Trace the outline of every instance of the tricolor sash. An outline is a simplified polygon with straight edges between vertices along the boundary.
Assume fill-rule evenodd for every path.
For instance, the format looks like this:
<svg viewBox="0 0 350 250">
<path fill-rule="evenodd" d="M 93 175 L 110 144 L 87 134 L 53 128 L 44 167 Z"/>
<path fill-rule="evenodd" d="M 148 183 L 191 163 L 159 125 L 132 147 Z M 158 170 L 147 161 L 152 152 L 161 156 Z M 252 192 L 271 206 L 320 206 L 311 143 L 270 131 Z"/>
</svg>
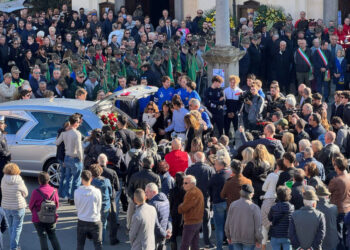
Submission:
<svg viewBox="0 0 350 250">
<path fill-rule="evenodd" d="M 319 48 L 318 47 L 317 51 L 323 62 L 326 68 L 328 65 L 328 60 L 323 51 Z M 324 81 L 330 81 L 330 71 L 328 70 L 326 70 L 324 78 Z"/>
<path fill-rule="evenodd" d="M 297 51 L 302 58 L 309 67 L 310 68 L 309 73 L 309 80 L 312 80 L 313 78 L 312 65 L 310 60 L 306 53 L 300 48 L 298 48 Z"/>
</svg>

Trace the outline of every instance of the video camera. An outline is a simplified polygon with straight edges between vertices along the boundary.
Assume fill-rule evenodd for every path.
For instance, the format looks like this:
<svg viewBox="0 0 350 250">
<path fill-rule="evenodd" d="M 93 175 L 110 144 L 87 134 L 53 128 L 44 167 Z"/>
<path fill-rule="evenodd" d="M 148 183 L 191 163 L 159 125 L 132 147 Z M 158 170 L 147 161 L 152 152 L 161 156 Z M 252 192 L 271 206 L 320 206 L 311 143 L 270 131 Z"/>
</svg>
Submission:
<svg viewBox="0 0 350 250">
<path fill-rule="evenodd" d="M 284 111 L 284 113 L 283 111 L 284 117 L 287 117 L 291 115 L 296 114 L 299 116 L 302 114 L 300 113 L 302 113 L 300 108 L 295 108 L 293 109 Z"/>
</svg>

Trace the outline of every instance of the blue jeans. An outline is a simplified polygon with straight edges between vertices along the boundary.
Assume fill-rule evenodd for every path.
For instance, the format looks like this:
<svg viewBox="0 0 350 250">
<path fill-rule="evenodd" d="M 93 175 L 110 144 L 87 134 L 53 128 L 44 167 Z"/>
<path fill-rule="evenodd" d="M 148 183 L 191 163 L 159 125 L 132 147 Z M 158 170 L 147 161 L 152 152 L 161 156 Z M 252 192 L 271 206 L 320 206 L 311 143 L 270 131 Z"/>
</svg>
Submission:
<svg viewBox="0 0 350 250">
<path fill-rule="evenodd" d="M 224 237 L 224 229 L 226 214 L 227 203 L 226 202 L 223 202 L 219 203 L 213 204 L 213 217 L 215 226 L 215 230 L 216 242 L 217 250 L 222 250 L 223 241 Z"/>
<path fill-rule="evenodd" d="M 118 221 L 118 220 L 120 209 L 120 197 L 122 193 L 123 187 L 123 181 L 120 179 L 119 178 L 120 188 L 116 193 L 115 201 L 116 203 L 116 221 L 117 219 L 116 224 Z"/>
<path fill-rule="evenodd" d="M 105 241 L 105 237 L 106 233 L 108 217 L 109 213 L 109 210 L 105 211 L 101 211 L 101 215 L 102 229 L 102 240 Z"/>
<path fill-rule="evenodd" d="M 279 238 L 271 237 L 271 244 L 272 250 L 280 250 L 282 246 L 282 249 L 284 250 L 291 250 L 292 248 L 290 242 L 291 241 L 287 238 Z"/>
<path fill-rule="evenodd" d="M 63 191 L 63 195 L 67 196 L 70 200 L 74 198 L 74 191 L 80 186 L 81 182 L 81 174 L 83 166 L 82 162 L 77 158 L 69 157 L 71 156 L 65 156 L 65 160 L 64 163 L 66 168 L 65 177 L 65 181 Z"/>
<path fill-rule="evenodd" d="M 9 224 L 10 244 L 10 248 L 13 249 L 17 249 L 19 246 L 19 242 L 20 236 L 22 229 L 23 222 L 25 214 L 25 208 L 21 208 L 23 209 L 16 210 L 12 210 L 4 209 L 6 214 L 7 219 Z"/>
<path fill-rule="evenodd" d="M 318 92 L 322 95 L 323 95 L 324 100 L 329 98 L 329 82 L 325 81 L 324 80 L 324 74 L 320 74 L 322 75 L 316 77 L 317 91 Z M 323 88 L 323 92 L 322 90 Z"/>
<path fill-rule="evenodd" d="M 66 168 L 64 164 L 65 163 L 59 160 L 58 163 L 59 161 L 60 169 L 60 180 L 59 184 L 58 193 L 59 197 L 64 198 L 66 197 L 66 194 L 64 192 L 64 188 Z"/>
<path fill-rule="evenodd" d="M 253 250 L 255 249 L 255 245 L 250 245 L 238 243 L 234 243 L 229 245 L 229 250 Z"/>
</svg>

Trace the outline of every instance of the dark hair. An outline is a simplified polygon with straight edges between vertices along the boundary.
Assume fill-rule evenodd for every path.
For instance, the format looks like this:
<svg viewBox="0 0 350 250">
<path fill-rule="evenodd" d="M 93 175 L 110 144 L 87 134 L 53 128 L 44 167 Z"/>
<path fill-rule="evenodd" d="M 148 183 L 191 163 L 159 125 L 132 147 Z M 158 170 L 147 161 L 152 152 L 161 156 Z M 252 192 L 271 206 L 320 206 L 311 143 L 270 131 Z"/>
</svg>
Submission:
<svg viewBox="0 0 350 250">
<path fill-rule="evenodd" d="M 318 176 L 319 175 L 319 171 L 317 167 L 316 163 L 312 162 L 308 163 L 307 163 L 304 168 L 306 169 L 307 168 L 308 173 L 310 177 Z"/>
<path fill-rule="evenodd" d="M 279 166 L 279 169 L 283 171 L 286 169 L 286 168 L 283 162 L 283 159 L 278 159 L 276 162 L 276 166 Z"/>
<path fill-rule="evenodd" d="M 247 77 L 247 79 L 256 80 L 256 76 L 253 74 L 248 74 Z"/>
<path fill-rule="evenodd" d="M 297 169 L 294 173 L 294 178 L 296 182 L 302 182 L 304 180 L 305 176 L 305 174 L 304 170 L 300 169 Z"/>
<path fill-rule="evenodd" d="M 314 113 L 311 115 L 314 121 L 318 124 L 320 124 L 321 120 L 321 118 L 320 114 L 316 113 Z"/>
<path fill-rule="evenodd" d="M 101 175 L 103 171 L 102 167 L 98 164 L 94 164 L 90 165 L 89 169 L 91 173 L 94 178 L 101 176 Z"/>
<path fill-rule="evenodd" d="M 169 76 L 163 76 L 161 79 L 161 81 L 162 83 L 167 81 L 168 79 L 170 81 L 171 80 Z"/>
<path fill-rule="evenodd" d="M 92 173 L 88 170 L 83 170 L 81 174 L 81 178 L 85 181 L 87 181 L 91 180 L 92 176 Z"/>
<path fill-rule="evenodd" d="M 196 83 L 192 81 L 188 81 L 190 82 L 187 82 L 187 87 L 191 88 L 193 90 L 197 89 L 196 88 Z"/>
<path fill-rule="evenodd" d="M 343 123 L 342 119 L 340 117 L 336 116 L 334 116 L 333 118 L 332 116 L 331 123 L 332 125 L 339 124 Z"/>
<path fill-rule="evenodd" d="M 127 116 L 123 115 L 119 115 L 118 118 L 119 124 L 120 122 L 123 126 L 127 125 L 128 120 Z"/>
<path fill-rule="evenodd" d="M 104 137 L 106 144 L 111 144 L 113 143 L 115 139 L 115 135 L 114 135 L 113 131 L 108 131 L 104 136 Z"/>
<path fill-rule="evenodd" d="M 218 82 L 222 83 L 223 81 L 222 77 L 218 76 L 213 76 L 211 81 L 212 83 L 217 82 Z"/>
<path fill-rule="evenodd" d="M 176 94 L 175 94 L 172 99 L 172 104 L 175 106 L 179 106 L 181 107 L 183 103 L 180 96 Z"/>
<path fill-rule="evenodd" d="M 133 140 L 132 144 L 133 146 L 133 148 L 137 149 L 141 149 L 143 145 L 143 140 L 141 138 L 137 137 Z"/>
<path fill-rule="evenodd" d="M 283 159 L 284 159 L 288 160 L 290 163 L 294 163 L 296 159 L 296 157 L 295 153 L 291 152 L 286 152 L 285 154 L 284 152 Z"/>
<path fill-rule="evenodd" d="M 341 171 L 342 171 L 346 170 L 347 166 L 347 160 L 343 158 L 337 157 L 339 158 L 334 159 L 334 166 L 335 166 Z"/>
<path fill-rule="evenodd" d="M 48 173 L 47 172 L 43 172 L 43 171 L 39 173 L 38 177 L 38 181 L 40 185 L 48 184 L 50 179 L 50 177 Z"/>
<path fill-rule="evenodd" d="M 149 155 L 145 156 L 142 160 L 143 166 L 143 168 L 150 169 L 153 167 L 154 163 L 154 162 L 153 158 Z"/>
<path fill-rule="evenodd" d="M 243 170 L 243 168 L 241 162 L 241 161 L 235 159 L 231 161 L 231 168 L 233 173 L 237 175 L 241 174 Z"/>
<path fill-rule="evenodd" d="M 277 199 L 282 202 L 289 201 L 291 200 L 291 189 L 285 186 L 279 186 L 277 189 L 276 195 L 277 193 Z"/>
<path fill-rule="evenodd" d="M 304 130 L 305 126 L 306 125 L 304 120 L 302 119 L 298 119 L 296 123 L 296 126 L 300 128 L 302 130 Z"/>
<path fill-rule="evenodd" d="M 76 124 L 74 123 L 79 123 L 80 119 L 79 117 L 75 115 L 71 115 L 69 118 L 69 121 L 71 125 Z"/>
<path fill-rule="evenodd" d="M 344 98 L 349 100 L 350 98 L 350 91 L 346 90 L 341 93 L 341 94 Z"/>
</svg>

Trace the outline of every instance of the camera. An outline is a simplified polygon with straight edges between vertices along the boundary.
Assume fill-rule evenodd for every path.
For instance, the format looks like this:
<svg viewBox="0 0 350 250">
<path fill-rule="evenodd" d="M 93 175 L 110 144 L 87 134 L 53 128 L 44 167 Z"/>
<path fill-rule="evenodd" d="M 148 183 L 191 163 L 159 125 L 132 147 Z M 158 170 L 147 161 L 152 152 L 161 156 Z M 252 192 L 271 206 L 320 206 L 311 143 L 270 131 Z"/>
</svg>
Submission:
<svg viewBox="0 0 350 250">
<path fill-rule="evenodd" d="M 239 100 L 242 101 L 246 102 L 247 101 L 252 99 L 253 97 L 252 92 L 251 94 L 250 90 L 249 90 L 242 92 L 240 95 Z"/>
</svg>

